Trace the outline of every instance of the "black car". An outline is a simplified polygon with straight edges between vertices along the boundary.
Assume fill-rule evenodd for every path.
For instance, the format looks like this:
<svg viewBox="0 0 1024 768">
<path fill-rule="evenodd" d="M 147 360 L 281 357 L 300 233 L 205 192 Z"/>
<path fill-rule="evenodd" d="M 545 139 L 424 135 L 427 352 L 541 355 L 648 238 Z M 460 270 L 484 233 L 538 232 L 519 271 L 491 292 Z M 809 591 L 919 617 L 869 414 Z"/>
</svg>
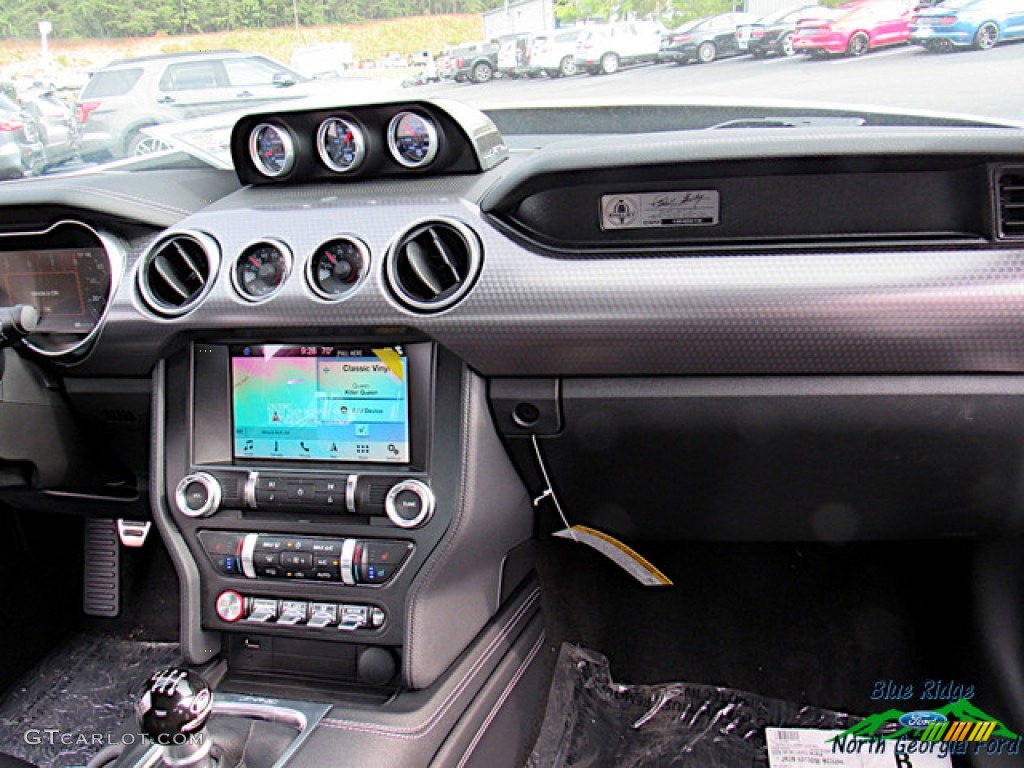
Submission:
<svg viewBox="0 0 1024 768">
<path fill-rule="evenodd" d="M 789 8 L 764 17 L 753 23 L 740 25 L 735 32 L 738 47 L 741 51 L 746 50 L 756 58 L 762 58 L 773 54 L 791 56 L 795 53 L 792 43 L 798 21 L 820 8 L 816 3 L 793 8 Z"/>
<path fill-rule="evenodd" d="M 754 14 L 731 12 L 709 17 L 695 26 L 679 28 L 664 41 L 658 59 L 662 61 L 673 61 L 680 65 L 692 62 L 708 63 L 720 58 L 735 56 L 743 53 L 738 46 L 736 34 L 739 25 L 748 24 L 756 20 Z"/>
</svg>

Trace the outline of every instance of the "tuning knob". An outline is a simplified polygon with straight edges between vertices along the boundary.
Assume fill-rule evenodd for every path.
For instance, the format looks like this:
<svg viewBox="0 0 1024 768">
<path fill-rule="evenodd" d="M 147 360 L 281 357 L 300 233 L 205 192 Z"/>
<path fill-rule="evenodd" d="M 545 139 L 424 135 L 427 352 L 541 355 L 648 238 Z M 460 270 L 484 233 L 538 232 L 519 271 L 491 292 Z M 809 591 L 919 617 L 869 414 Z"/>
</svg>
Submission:
<svg viewBox="0 0 1024 768">
<path fill-rule="evenodd" d="M 385 499 L 385 512 L 393 524 L 399 527 L 409 529 L 419 527 L 428 522 L 434 512 L 435 498 L 429 486 L 419 480 L 409 479 L 392 486 Z"/>
</svg>

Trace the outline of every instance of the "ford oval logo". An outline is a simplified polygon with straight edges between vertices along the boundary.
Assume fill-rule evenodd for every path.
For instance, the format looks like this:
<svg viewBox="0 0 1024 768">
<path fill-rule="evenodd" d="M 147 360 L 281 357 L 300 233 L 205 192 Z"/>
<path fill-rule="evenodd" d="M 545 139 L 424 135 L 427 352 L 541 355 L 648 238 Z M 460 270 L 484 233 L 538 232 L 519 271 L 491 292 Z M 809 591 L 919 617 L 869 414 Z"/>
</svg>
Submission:
<svg viewBox="0 0 1024 768">
<path fill-rule="evenodd" d="M 939 713 L 931 711 L 914 711 L 902 715 L 898 720 L 901 726 L 916 729 L 923 729 L 936 722 L 946 722 L 947 718 L 943 715 Z"/>
</svg>

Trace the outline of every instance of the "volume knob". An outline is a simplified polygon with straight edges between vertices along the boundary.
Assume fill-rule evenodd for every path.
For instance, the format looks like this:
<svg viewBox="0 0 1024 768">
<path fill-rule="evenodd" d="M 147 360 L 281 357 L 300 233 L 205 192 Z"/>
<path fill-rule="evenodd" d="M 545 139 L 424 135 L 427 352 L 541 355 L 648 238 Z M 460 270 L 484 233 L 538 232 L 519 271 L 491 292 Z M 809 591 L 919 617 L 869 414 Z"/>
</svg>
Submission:
<svg viewBox="0 0 1024 768">
<path fill-rule="evenodd" d="M 203 472 L 197 472 L 186 476 L 178 483 L 175 494 L 176 505 L 181 513 L 189 517 L 196 518 L 206 517 L 215 513 L 220 506 L 222 493 L 220 485 L 216 479 L 207 473 Z"/>
</svg>

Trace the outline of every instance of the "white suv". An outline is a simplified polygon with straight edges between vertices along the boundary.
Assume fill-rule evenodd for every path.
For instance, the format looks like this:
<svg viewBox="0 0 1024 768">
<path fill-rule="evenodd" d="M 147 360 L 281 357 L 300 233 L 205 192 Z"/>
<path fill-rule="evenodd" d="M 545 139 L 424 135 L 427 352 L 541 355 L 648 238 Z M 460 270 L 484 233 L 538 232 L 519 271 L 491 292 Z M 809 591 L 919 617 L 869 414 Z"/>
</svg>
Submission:
<svg viewBox="0 0 1024 768">
<path fill-rule="evenodd" d="M 578 72 L 575 60 L 577 42 L 589 31 L 584 28 L 575 28 L 550 35 L 536 37 L 533 42 L 529 63 L 528 74 L 535 74 L 544 73 L 552 77 L 572 76 Z"/>
<path fill-rule="evenodd" d="M 655 62 L 659 54 L 662 36 L 666 30 L 657 24 L 649 22 L 625 22 L 592 27 L 576 42 L 575 65 L 591 74 L 610 74 L 616 72 L 623 65 L 649 63 Z"/>
</svg>

